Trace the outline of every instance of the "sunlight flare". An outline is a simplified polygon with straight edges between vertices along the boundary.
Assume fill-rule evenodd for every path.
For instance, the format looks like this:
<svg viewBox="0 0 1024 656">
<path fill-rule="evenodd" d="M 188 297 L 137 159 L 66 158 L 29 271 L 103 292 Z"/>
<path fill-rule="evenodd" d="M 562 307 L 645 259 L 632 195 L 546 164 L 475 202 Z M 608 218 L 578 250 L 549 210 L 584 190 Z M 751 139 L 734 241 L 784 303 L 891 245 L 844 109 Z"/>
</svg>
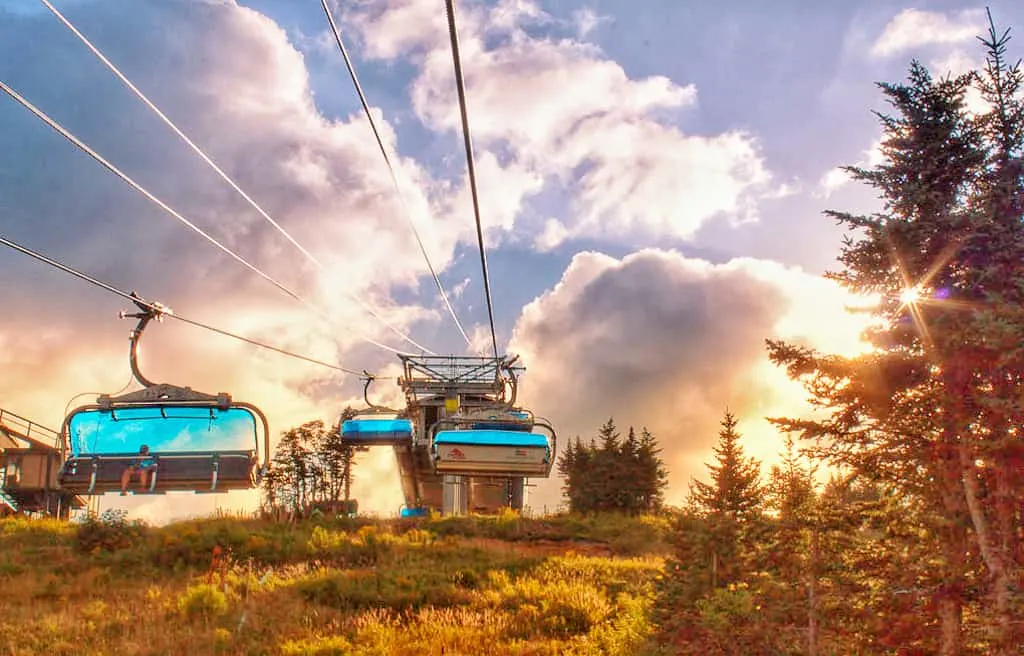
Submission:
<svg viewBox="0 0 1024 656">
<path fill-rule="evenodd" d="M 922 298 L 920 290 L 917 286 L 910 287 L 903 290 L 900 295 L 900 300 L 903 305 L 908 306 L 918 303 Z"/>
</svg>

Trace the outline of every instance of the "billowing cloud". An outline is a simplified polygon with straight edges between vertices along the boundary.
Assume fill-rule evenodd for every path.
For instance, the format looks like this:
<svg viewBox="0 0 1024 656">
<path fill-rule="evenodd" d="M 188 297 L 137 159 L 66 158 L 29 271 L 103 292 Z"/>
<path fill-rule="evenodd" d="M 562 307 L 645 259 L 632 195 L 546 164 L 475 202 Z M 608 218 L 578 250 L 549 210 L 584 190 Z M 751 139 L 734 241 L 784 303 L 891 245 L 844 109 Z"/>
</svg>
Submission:
<svg viewBox="0 0 1024 656">
<path fill-rule="evenodd" d="M 571 208 L 562 221 L 562 239 L 583 236 L 606 239 L 655 237 L 690 238 L 707 221 L 718 216 L 750 216 L 771 180 L 755 138 L 738 130 L 711 135 L 685 134 L 668 119 L 697 105 L 697 89 L 692 85 L 682 86 L 662 75 L 632 80 L 619 64 L 607 58 L 597 47 L 570 36 L 537 36 L 527 29 L 552 19 L 528 0 L 505 1 L 488 10 L 474 6 L 460 8 L 460 41 L 474 141 L 484 162 L 502 162 L 492 182 L 481 181 L 484 196 L 514 199 L 535 195 L 546 185 L 555 185 L 571 194 Z M 455 134 L 461 129 L 445 18 L 429 0 L 391 0 L 350 10 L 346 18 L 359 29 L 368 56 L 386 59 L 409 57 L 419 69 L 411 91 L 414 111 L 430 128 Z M 513 228 L 508 213 L 497 210 L 485 219 L 489 227 Z M 458 198 L 455 207 L 464 207 L 468 199 Z"/>
<path fill-rule="evenodd" d="M 717 436 L 717 427 L 727 406 L 739 417 L 748 453 L 774 461 L 782 443 L 764 416 L 805 412 L 802 391 L 766 360 L 764 339 L 780 337 L 837 352 L 856 352 L 860 346 L 858 321 L 843 310 L 852 299 L 829 281 L 770 261 L 741 259 L 717 265 L 669 251 L 641 250 L 620 260 L 594 252 L 578 253 L 558 284 L 524 309 L 513 336 L 511 351 L 521 354 L 528 369 L 523 378 L 522 401 L 539 415 L 552 419 L 564 443 L 578 434 L 587 439 L 612 414 L 620 428 L 645 425 L 659 438 L 671 474 L 669 498 L 679 504 L 691 476 L 705 476 L 703 465 Z M 557 504 L 557 478 L 543 483 L 534 497 L 534 504 Z"/>
<path fill-rule="evenodd" d="M 971 9 L 949 14 L 909 8 L 901 11 L 886 25 L 882 33 L 872 46 L 870 54 L 880 57 L 889 57 L 918 47 L 930 45 L 948 45 L 972 40 L 984 30 L 985 16 L 983 10 Z"/>
</svg>

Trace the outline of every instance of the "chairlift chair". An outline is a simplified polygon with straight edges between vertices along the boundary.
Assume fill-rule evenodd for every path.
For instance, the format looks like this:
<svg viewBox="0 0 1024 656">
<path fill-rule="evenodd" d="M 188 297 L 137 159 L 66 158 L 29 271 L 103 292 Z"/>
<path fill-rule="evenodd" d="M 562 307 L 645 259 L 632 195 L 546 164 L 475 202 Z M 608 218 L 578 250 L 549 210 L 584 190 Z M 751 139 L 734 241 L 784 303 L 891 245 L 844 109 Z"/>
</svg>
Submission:
<svg viewBox="0 0 1024 656">
<path fill-rule="evenodd" d="M 442 474 L 473 476 L 548 477 L 555 459 L 557 435 L 549 422 L 535 418 L 531 412 L 515 409 L 507 409 L 503 411 L 471 412 L 466 415 L 446 417 L 435 423 L 430 430 L 432 455 L 435 472 Z M 533 432 L 539 428 L 548 434 Z"/>
<path fill-rule="evenodd" d="M 120 491 L 123 472 L 144 457 L 153 461 L 143 493 L 158 494 L 169 492 L 219 493 L 257 487 L 270 461 L 268 422 L 263 412 L 252 404 L 236 401 L 227 393 L 212 395 L 173 385 L 153 383 L 141 374 L 138 364 L 138 343 L 149 321 L 161 319 L 167 308 L 139 300 L 134 301 L 141 311 L 135 314 L 120 313 L 122 318 L 131 317 L 139 320 L 130 337 L 130 364 L 134 378 L 144 386 L 142 390 L 118 396 L 101 395 L 95 403 L 77 407 L 66 416 L 61 431 L 65 460 L 58 477 L 59 487 L 74 494 L 95 495 Z M 150 453 L 143 457 L 138 451 L 142 443 L 150 446 Z M 139 484 L 133 474 L 128 489 L 138 491 Z"/>
<path fill-rule="evenodd" d="M 343 421 L 340 428 L 341 443 L 358 447 L 379 446 L 407 446 L 413 443 L 413 426 L 410 419 L 401 417 L 398 410 L 375 405 L 368 399 L 368 390 L 375 377 L 365 371 L 366 381 L 364 387 L 364 397 L 368 407 L 358 412 L 353 418 Z"/>
</svg>

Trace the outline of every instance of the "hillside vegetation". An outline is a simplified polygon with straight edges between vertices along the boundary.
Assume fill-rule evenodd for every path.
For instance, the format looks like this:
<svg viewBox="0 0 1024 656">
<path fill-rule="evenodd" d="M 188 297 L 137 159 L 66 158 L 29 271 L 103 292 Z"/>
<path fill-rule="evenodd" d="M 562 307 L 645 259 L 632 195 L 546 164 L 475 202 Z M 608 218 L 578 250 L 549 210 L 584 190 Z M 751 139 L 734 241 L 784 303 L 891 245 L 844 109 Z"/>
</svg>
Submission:
<svg viewBox="0 0 1024 656">
<path fill-rule="evenodd" d="M 124 515 L 110 512 L 79 525 L 47 520 L 0 519 L 0 652 L 12 654 L 531 654 L 638 654 L 648 641 L 655 585 L 664 565 L 668 522 L 662 519 L 625 517 L 526 519 L 511 515 L 497 517 L 425 518 L 416 520 L 314 519 L 294 525 L 224 517 L 153 527 L 126 521 Z"/>
</svg>

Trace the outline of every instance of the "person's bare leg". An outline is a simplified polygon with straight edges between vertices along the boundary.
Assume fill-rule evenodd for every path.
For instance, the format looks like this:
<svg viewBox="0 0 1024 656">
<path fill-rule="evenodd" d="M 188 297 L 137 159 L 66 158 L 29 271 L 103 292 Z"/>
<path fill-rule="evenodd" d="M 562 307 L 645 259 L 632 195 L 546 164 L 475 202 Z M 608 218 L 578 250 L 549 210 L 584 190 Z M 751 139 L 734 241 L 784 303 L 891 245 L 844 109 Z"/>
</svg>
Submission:
<svg viewBox="0 0 1024 656">
<path fill-rule="evenodd" d="M 140 482 L 140 488 L 142 491 L 146 491 L 148 482 L 148 478 L 149 470 L 145 468 L 141 468 L 139 472 Z"/>
<path fill-rule="evenodd" d="M 126 496 L 127 492 L 127 488 L 131 478 L 132 470 L 130 467 L 125 469 L 122 475 L 121 480 L 121 494 Z"/>
</svg>

